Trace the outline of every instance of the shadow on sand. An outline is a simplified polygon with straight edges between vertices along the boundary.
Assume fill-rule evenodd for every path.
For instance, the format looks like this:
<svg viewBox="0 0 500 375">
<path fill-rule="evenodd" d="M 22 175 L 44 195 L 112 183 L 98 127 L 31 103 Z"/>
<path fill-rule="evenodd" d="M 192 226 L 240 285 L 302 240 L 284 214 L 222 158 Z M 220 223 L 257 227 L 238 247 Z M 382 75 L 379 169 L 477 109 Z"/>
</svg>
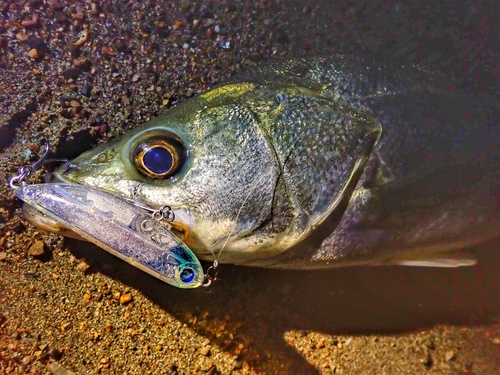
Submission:
<svg viewBox="0 0 500 375">
<path fill-rule="evenodd" d="M 432 327 L 437 324 L 462 325 L 487 324 L 500 315 L 500 258 L 498 254 L 500 238 L 497 239 L 474 249 L 479 259 L 479 265 L 475 267 L 448 269 L 397 267 L 354 268 L 319 271 L 289 271 L 261 269 L 222 265 L 220 269 L 221 280 L 209 292 L 205 289 L 190 291 L 175 289 L 102 251 L 88 244 L 76 242 L 72 251 L 75 256 L 87 258 L 93 272 L 101 272 L 139 290 L 153 302 L 200 334 L 229 352 L 243 342 L 247 351 L 239 357 L 264 373 L 269 373 L 267 366 L 291 368 L 297 373 L 317 373 L 311 366 L 284 341 L 284 333 L 291 330 L 308 330 L 331 334 L 369 335 L 379 333 L 394 334 Z M 212 323 L 225 321 L 227 332 L 238 331 L 233 340 L 220 333 L 219 325 Z M 192 324 L 194 316 L 198 322 Z"/>
</svg>

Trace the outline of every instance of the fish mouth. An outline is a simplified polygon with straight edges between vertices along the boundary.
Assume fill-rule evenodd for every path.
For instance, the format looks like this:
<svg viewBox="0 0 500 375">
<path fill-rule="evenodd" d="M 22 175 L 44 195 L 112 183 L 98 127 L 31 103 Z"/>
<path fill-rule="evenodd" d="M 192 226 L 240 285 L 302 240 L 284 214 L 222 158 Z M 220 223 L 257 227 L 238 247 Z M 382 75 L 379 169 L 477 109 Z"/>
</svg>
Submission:
<svg viewBox="0 0 500 375">
<path fill-rule="evenodd" d="M 23 218 L 39 229 L 54 233 L 61 236 L 73 238 L 79 240 L 85 241 L 85 239 L 55 219 L 46 215 L 28 203 L 24 203 L 22 207 L 22 212 Z M 45 183 L 55 183 L 74 184 L 74 183 L 64 178 L 61 174 L 56 171 L 50 173 L 45 176 Z"/>
<path fill-rule="evenodd" d="M 69 180 L 64 177 L 57 171 L 52 171 L 54 172 L 48 173 L 45 177 L 45 182 L 48 183 L 60 183 L 71 184 L 75 184 L 74 182 Z"/>
<path fill-rule="evenodd" d="M 22 207 L 22 214 L 24 219 L 25 219 L 38 228 L 46 231 L 54 233 L 61 236 L 73 238 L 79 240 L 85 241 L 85 239 L 76 233 L 65 226 L 60 222 L 46 215 L 34 207 L 27 203 L 24 203 Z"/>
<path fill-rule="evenodd" d="M 87 240 L 79 235 L 54 218 L 46 215 L 28 203 L 24 203 L 22 209 L 22 214 L 25 219 L 38 228 L 44 230 L 63 236 L 85 241 Z M 194 218 L 189 210 L 182 208 L 172 210 L 175 219 L 170 222 L 170 230 L 174 235 L 187 244 L 192 242 L 190 233 L 194 223 Z M 46 183 L 56 183 L 72 185 L 80 185 L 66 178 L 59 171 L 55 171 L 46 175 L 45 180 Z M 130 200 L 130 205 L 137 205 L 153 212 L 153 208 L 149 208 L 144 202 Z M 115 196 L 112 192 L 106 191 Z M 160 207 L 155 208 L 159 209 Z"/>
</svg>

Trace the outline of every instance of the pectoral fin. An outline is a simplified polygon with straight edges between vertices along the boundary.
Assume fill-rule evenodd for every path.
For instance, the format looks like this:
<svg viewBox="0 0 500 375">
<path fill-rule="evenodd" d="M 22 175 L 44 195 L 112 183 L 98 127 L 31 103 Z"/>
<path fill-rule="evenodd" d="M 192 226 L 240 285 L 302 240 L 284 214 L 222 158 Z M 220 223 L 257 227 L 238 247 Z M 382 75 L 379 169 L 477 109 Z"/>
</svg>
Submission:
<svg viewBox="0 0 500 375">
<path fill-rule="evenodd" d="M 427 253 L 419 255 L 411 255 L 407 257 L 403 257 L 391 258 L 380 262 L 379 265 L 395 265 L 404 266 L 427 267 L 455 268 L 465 266 L 474 266 L 477 262 L 477 258 L 471 254 L 463 252 L 447 252 L 445 253 Z"/>
</svg>

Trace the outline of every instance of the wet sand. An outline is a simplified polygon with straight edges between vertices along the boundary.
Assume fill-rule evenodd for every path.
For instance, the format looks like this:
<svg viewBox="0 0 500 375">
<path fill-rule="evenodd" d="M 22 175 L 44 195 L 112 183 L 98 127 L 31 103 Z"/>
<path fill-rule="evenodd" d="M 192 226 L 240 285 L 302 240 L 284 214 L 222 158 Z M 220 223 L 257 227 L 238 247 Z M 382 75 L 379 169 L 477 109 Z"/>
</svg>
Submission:
<svg viewBox="0 0 500 375">
<path fill-rule="evenodd" d="M 77 374 L 486 374 L 500 374 L 500 238 L 473 249 L 480 261 L 476 267 L 458 269 L 366 268 L 305 272 L 257 269 L 223 265 L 214 288 L 191 291 L 174 289 L 93 246 L 39 231 L 21 219 L 20 204 L 5 183 L 16 171 L 19 166 L 34 162 L 43 152 L 43 139 L 49 139 L 55 157 L 70 158 L 133 127 L 206 90 L 229 75 L 255 63 L 285 57 L 335 53 L 367 54 L 438 69 L 455 78 L 457 85 L 482 97 L 498 95 L 500 72 L 498 6 L 494 1 L 479 1 L 468 4 L 412 5 L 401 3 L 307 1 L 203 2 L 113 1 L 85 2 L 77 6 L 63 0 L 0 2 L 0 180 L 5 182 L 0 188 L 0 374 L 47 374 L 55 363 Z M 44 171 L 38 171 L 31 179 L 37 182 Z"/>
</svg>

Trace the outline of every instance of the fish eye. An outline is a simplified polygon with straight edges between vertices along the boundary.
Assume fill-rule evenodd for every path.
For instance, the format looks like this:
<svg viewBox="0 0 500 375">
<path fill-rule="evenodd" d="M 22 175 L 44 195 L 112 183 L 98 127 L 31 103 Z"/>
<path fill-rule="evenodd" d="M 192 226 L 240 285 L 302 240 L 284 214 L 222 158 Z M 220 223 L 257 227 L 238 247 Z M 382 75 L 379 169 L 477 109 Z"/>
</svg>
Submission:
<svg viewBox="0 0 500 375">
<path fill-rule="evenodd" d="M 176 139 L 165 137 L 157 137 L 148 139 L 135 146 L 132 156 L 133 162 L 141 173 L 148 177 L 156 179 L 164 179 L 175 175 L 183 165 L 186 159 L 186 150 L 183 144 Z"/>
</svg>

